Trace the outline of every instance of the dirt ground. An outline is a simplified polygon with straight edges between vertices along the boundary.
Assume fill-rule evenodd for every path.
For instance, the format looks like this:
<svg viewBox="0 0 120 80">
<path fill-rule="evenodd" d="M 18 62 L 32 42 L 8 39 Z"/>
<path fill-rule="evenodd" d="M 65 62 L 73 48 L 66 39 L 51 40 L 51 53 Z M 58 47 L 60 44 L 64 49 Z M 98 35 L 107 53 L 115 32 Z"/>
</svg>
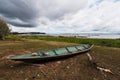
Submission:
<svg viewBox="0 0 120 80">
<path fill-rule="evenodd" d="M 74 45 L 78 45 L 79 44 L 69 43 L 58 42 L 46 41 L 34 41 L 30 41 L 24 40 L 26 41 L 0 41 L 0 80 L 120 80 L 120 48 L 103 47 L 99 46 L 94 46 L 90 52 L 95 62 L 101 67 L 106 68 L 111 70 L 113 74 L 108 73 L 97 70 L 88 60 L 87 56 L 84 54 L 71 57 L 70 58 L 53 61 L 45 62 L 40 62 L 39 64 L 35 64 L 27 63 L 16 61 L 7 60 L 8 57 L 12 55 L 23 54 L 25 54 L 41 50 L 45 50 L 52 49 L 60 47 L 70 46 Z"/>
</svg>

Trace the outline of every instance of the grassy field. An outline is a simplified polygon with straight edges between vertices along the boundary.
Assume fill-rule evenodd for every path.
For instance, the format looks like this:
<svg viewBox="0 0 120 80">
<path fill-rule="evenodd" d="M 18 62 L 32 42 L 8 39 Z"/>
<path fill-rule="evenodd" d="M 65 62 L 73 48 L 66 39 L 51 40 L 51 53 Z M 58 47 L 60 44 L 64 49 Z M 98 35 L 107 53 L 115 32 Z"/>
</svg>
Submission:
<svg viewBox="0 0 120 80">
<path fill-rule="evenodd" d="M 17 38 L 13 40 L 13 38 L 6 41 L 0 41 L 0 80 L 120 80 L 120 48 L 107 47 L 103 46 L 94 46 L 91 51 L 91 54 L 98 65 L 102 66 L 102 67 L 110 69 L 113 73 L 114 74 L 104 73 L 106 72 L 101 72 L 97 70 L 92 66 L 91 65 L 87 59 L 86 55 L 85 54 L 76 56 L 62 60 L 54 61 L 46 63 L 34 64 L 27 64 L 27 63 L 11 61 L 6 59 L 8 57 L 11 55 L 24 54 L 33 52 L 41 50 L 53 49 L 55 48 L 64 47 L 68 46 L 79 45 L 78 43 L 71 43 L 71 40 L 69 43 L 65 41 L 65 42 L 47 41 L 38 39 L 34 40 L 33 39 L 29 40 L 28 41 L 29 36 L 27 39 L 19 39 Z M 61 38 L 59 39 L 63 39 L 65 38 Z M 44 36 L 43 38 L 45 39 Z M 73 39 L 72 41 L 74 41 Z M 48 41 L 48 38 L 47 39 Z"/>
<path fill-rule="evenodd" d="M 95 39 L 85 38 L 81 38 L 67 37 L 58 37 L 44 36 L 8 36 L 7 39 L 12 40 L 26 39 L 41 40 L 53 41 L 66 42 L 72 43 L 83 44 L 91 44 L 103 46 L 113 47 L 117 47 L 120 48 L 120 39 Z"/>
</svg>

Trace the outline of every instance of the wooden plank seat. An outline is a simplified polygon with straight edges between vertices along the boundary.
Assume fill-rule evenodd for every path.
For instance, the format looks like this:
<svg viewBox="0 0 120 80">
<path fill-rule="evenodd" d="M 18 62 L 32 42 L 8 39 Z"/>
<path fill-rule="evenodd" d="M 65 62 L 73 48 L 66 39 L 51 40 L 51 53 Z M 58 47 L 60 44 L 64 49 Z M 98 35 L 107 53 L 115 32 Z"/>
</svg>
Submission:
<svg viewBox="0 0 120 80">
<path fill-rule="evenodd" d="M 51 56 L 56 56 L 57 55 L 55 51 L 54 50 L 50 50 L 49 52 L 48 50 L 48 54 Z"/>
<path fill-rule="evenodd" d="M 68 51 L 66 48 L 58 48 L 60 49 L 55 49 L 55 51 L 57 55 L 61 55 L 62 54 L 63 55 L 69 52 Z"/>
<path fill-rule="evenodd" d="M 81 46 L 76 46 L 77 49 L 81 51 L 85 49 L 85 47 Z"/>
<path fill-rule="evenodd" d="M 86 48 L 86 49 L 90 47 L 87 45 L 82 46 Z"/>
<path fill-rule="evenodd" d="M 67 47 L 67 51 L 68 49 L 69 53 L 72 53 L 77 51 L 79 50 L 75 48 L 77 47 Z"/>
</svg>

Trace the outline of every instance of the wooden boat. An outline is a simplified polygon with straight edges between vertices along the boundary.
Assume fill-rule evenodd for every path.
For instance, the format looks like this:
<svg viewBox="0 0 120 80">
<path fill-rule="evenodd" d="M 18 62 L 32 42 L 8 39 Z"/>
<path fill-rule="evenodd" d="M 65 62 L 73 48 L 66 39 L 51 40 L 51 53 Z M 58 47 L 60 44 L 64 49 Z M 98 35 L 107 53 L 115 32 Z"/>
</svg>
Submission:
<svg viewBox="0 0 120 80">
<path fill-rule="evenodd" d="M 46 50 L 33 53 L 20 55 L 10 57 L 9 59 L 12 60 L 19 61 L 30 62 L 34 62 L 43 61 L 55 59 L 66 57 L 72 56 L 78 54 L 86 53 L 87 52 L 91 50 L 89 49 L 91 49 L 93 45 L 85 44 L 84 45 L 76 46 L 62 48 L 58 48 L 53 50 Z"/>
</svg>

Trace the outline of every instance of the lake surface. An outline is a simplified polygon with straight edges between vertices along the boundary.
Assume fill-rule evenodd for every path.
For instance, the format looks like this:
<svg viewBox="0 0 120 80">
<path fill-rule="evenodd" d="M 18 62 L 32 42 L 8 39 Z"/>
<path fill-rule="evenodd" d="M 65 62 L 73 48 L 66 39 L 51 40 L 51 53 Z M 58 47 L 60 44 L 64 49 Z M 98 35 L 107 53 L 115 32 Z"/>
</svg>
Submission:
<svg viewBox="0 0 120 80">
<path fill-rule="evenodd" d="M 120 39 L 120 35 L 118 34 L 119 35 L 115 34 L 106 34 L 100 35 L 101 34 L 97 35 L 89 35 L 91 36 L 87 35 L 87 38 L 97 38 L 110 39 Z"/>
<path fill-rule="evenodd" d="M 55 35 L 55 34 L 51 36 L 57 36 L 72 37 L 83 38 L 95 38 L 108 39 L 120 39 L 120 34 L 100 34 L 88 33 L 84 33 L 80 34 L 82 33 L 78 34 L 73 34 L 75 33 L 71 34 L 57 34 Z"/>
</svg>

